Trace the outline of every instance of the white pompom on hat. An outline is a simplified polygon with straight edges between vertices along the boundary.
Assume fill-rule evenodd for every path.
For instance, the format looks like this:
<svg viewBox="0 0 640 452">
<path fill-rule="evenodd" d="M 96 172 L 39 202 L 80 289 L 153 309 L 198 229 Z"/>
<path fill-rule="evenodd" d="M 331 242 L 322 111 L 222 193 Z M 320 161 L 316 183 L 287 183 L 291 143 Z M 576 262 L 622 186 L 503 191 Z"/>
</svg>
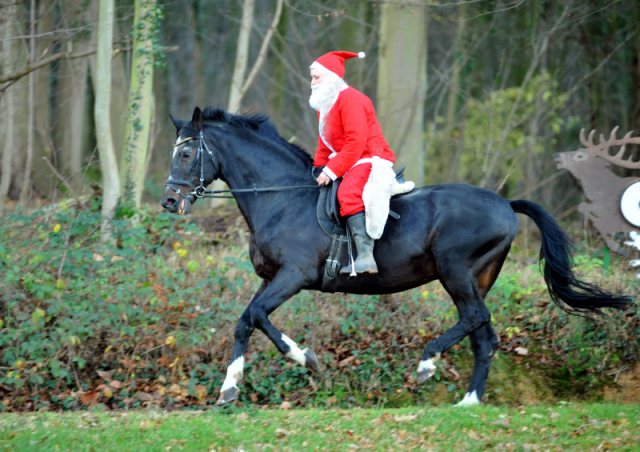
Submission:
<svg viewBox="0 0 640 452">
<path fill-rule="evenodd" d="M 357 53 L 345 51 L 335 51 L 324 54 L 320 57 L 311 65 L 312 69 L 315 64 L 318 64 L 330 71 L 336 74 L 341 78 L 344 78 L 345 69 L 344 66 L 344 61 L 351 58 L 358 58 L 362 59 L 365 58 L 365 53 L 361 52 Z"/>
</svg>

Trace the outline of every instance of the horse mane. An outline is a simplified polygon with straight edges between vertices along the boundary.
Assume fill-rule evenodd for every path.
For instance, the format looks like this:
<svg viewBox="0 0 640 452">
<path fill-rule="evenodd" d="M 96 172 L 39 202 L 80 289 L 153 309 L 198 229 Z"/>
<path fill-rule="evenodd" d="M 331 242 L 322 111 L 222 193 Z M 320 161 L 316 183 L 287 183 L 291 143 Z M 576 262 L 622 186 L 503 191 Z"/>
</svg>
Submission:
<svg viewBox="0 0 640 452">
<path fill-rule="evenodd" d="M 247 115 L 233 115 L 217 107 L 206 107 L 203 112 L 203 120 L 213 122 L 222 123 L 245 130 L 251 131 L 262 137 L 288 149 L 292 152 L 308 162 L 314 161 L 304 149 L 297 145 L 289 142 L 282 137 L 279 133 L 276 126 L 270 121 L 267 115 L 258 113 Z"/>
</svg>

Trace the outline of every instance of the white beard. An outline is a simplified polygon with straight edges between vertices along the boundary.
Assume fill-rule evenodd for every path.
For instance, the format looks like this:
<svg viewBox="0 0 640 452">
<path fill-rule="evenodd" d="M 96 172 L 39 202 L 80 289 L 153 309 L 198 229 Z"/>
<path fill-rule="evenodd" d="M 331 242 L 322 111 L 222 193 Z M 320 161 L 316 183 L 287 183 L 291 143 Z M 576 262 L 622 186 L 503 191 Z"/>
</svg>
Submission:
<svg viewBox="0 0 640 452">
<path fill-rule="evenodd" d="M 315 110 L 319 112 L 324 117 L 331 109 L 335 103 L 341 91 L 342 91 L 349 86 L 337 75 L 330 73 L 325 76 L 325 80 L 321 83 L 311 87 L 312 91 L 309 101 L 309 105 Z M 335 75 L 332 78 L 331 75 Z"/>
</svg>

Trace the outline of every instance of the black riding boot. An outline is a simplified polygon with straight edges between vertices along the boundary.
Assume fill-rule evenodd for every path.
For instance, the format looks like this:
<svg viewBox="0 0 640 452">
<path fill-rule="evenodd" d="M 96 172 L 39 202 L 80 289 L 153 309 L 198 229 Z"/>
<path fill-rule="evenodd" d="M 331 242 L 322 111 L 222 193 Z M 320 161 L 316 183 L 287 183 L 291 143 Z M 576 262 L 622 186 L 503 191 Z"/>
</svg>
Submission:
<svg viewBox="0 0 640 452">
<path fill-rule="evenodd" d="M 356 273 L 361 274 L 374 274 L 379 272 L 373 254 L 375 240 L 368 235 L 366 229 L 366 218 L 364 212 L 360 212 L 347 217 L 347 223 L 356 245 L 357 257 L 354 264 Z M 341 268 L 341 273 L 351 273 L 351 265 Z"/>
</svg>

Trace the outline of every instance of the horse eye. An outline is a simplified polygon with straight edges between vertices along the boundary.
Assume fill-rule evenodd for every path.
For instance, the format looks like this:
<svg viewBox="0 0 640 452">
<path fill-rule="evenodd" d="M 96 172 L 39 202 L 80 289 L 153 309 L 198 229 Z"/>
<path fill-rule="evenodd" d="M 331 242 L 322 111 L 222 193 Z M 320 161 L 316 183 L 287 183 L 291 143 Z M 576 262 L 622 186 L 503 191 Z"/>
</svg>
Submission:
<svg viewBox="0 0 640 452">
<path fill-rule="evenodd" d="M 184 151 L 183 153 L 183 157 L 186 158 L 190 157 L 192 153 L 191 151 Z"/>
</svg>

